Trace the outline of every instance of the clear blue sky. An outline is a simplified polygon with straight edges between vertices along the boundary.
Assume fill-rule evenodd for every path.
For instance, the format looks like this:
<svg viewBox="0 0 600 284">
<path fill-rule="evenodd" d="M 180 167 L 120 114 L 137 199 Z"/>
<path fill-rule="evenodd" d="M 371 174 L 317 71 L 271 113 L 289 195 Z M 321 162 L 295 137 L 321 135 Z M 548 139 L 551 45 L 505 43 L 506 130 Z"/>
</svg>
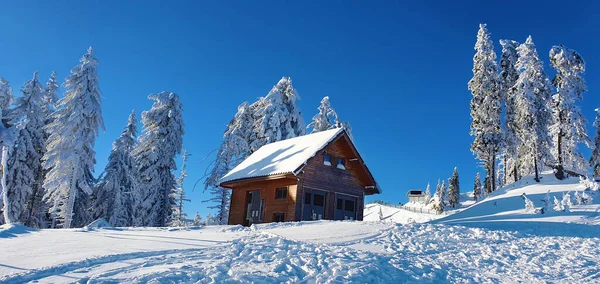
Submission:
<svg viewBox="0 0 600 284">
<path fill-rule="evenodd" d="M 16 91 L 39 69 L 43 81 L 55 69 L 61 82 L 89 46 L 93 45 L 98 58 L 106 130 L 97 139 L 97 175 L 103 169 L 113 140 L 119 135 L 131 110 L 143 111 L 151 107 L 147 94 L 165 90 L 179 93 L 184 104 L 186 129 L 185 144 L 191 154 L 186 191 L 193 202 L 186 207 L 187 212 L 208 213 L 201 187 L 192 192 L 192 184 L 202 176 L 207 165 L 200 160 L 219 145 L 224 128 L 239 104 L 265 95 L 282 76 L 291 76 L 302 99 L 299 104 L 307 122 L 314 114 L 321 98 L 327 94 L 341 118 L 351 122 L 357 146 L 384 191 L 383 195 L 372 197 L 393 202 L 405 201 L 405 192 L 450 176 L 455 165 L 459 168 L 462 191 L 471 190 L 475 173 L 481 171 L 469 150 L 470 98 L 467 83 L 471 76 L 473 48 L 479 23 L 487 23 L 499 54 L 499 39 L 512 39 L 522 42 L 531 34 L 541 56 L 548 65 L 548 52 L 552 45 L 563 44 L 580 52 L 587 62 L 586 77 L 589 89 L 581 106 L 591 126 L 594 108 L 599 107 L 600 73 L 600 40 L 597 29 L 600 25 L 600 5 L 595 1 L 461 1 L 340 1 L 6 1 L 0 11 L 0 75 L 11 82 Z"/>
</svg>

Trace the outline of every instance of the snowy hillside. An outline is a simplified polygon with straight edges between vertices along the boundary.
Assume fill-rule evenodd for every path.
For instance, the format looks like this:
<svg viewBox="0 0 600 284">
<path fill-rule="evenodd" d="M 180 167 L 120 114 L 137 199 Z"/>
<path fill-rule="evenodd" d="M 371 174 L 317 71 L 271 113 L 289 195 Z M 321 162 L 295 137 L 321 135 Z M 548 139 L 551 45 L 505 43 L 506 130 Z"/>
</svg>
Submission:
<svg viewBox="0 0 600 284">
<path fill-rule="evenodd" d="M 0 243 L 2 250 L 0 261 L 0 283 L 20 283 L 32 281 L 42 283 L 86 282 L 90 283 L 107 282 L 140 283 L 189 282 L 209 283 L 238 282 L 372 283 L 509 282 L 539 282 L 551 280 L 574 283 L 597 281 L 600 276 L 599 226 L 588 226 L 582 234 L 595 237 L 565 237 L 558 232 L 551 234 L 531 234 L 454 226 L 412 223 L 407 225 L 380 222 L 319 221 L 269 224 L 246 228 L 238 226 L 213 226 L 191 229 L 140 228 L 83 230 L 79 229 L 47 230 L 36 231 L 19 227 L 2 226 L 0 230 Z"/>
<path fill-rule="evenodd" d="M 586 189 L 595 186 L 592 182 L 588 184 L 580 182 L 579 178 L 573 177 L 563 180 L 557 180 L 552 173 L 547 172 L 542 175 L 541 183 L 536 183 L 532 177 L 526 177 L 516 183 L 500 189 L 481 201 L 457 213 L 440 219 L 434 222 L 444 224 L 457 224 L 481 227 L 515 229 L 535 226 L 539 222 L 554 222 L 587 224 L 592 223 L 597 223 L 600 209 L 600 198 L 596 195 L 597 191 Z M 545 199 L 549 197 L 549 203 L 543 214 L 526 210 L 522 195 L 525 194 L 528 199 L 533 202 L 538 211 L 544 206 Z M 563 203 L 563 199 L 570 199 L 573 205 L 563 211 L 557 211 L 553 208 L 556 197 L 556 202 Z M 588 204 L 578 205 L 577 198 L 585 195 L 592 199 Z M 563 198 L 567 193 L 571 198 Z"/>
</svg>

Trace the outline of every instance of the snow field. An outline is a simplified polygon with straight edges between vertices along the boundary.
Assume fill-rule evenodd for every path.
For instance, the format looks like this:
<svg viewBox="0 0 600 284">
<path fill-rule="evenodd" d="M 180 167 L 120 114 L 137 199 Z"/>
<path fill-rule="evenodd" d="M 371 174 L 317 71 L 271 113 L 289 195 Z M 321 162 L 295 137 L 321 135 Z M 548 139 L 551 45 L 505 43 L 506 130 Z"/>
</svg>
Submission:
<svg viewBox="0 0 600 284">
<path fill-rule="evenodd" d="M 397 224 L 378 222 L 321 221 L 262 225 L 245 228 L 238 226 L 210 226 L 197 229 L 120 229 L 23 231 L 17 228 L 15 234 L 2 233 L 0 242 L 6 250 L 0 259 L 0 283 L 20 283 L 34 281 L 41 283 L 83 282 L 94 283 L 117 282 L 140 283 L 188 282 L 211 283 L 231 283 L 244 282 L 267 283 L 279 282 L 330 283 L 354 282 L 365 283 L 428 283 L 451 282 L 471 283 L 494 282 L 522 282 L 539 283 L 550 281 L 576 283 L 597 282 L 600 275 L 599 226 L 582 225 L 588 232 L 581 235 L 594 237 L 576 237 L 565 235 L 556 230 L 516 232 L 431 224 Z"/>
</svg>

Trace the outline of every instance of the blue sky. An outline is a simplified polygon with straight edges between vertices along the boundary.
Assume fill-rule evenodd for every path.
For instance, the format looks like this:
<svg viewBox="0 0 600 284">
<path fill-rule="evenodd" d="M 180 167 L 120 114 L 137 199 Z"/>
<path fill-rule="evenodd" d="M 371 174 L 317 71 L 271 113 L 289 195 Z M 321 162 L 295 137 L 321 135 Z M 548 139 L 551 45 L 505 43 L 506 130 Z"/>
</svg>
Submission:
<svg viewBox="0 0 600 284">
<path fill-rule="evenodd" d="M 93 44 L 98 59 L 106 132 L 99 136 L 96 145 L 99 174 L 105 164 L 113 141 L 120 133 L 132 108 L 140 112 L 151 107 L 147 94 L 165 90 L 179 93 L 184 104 L 186 129 L 184 140 L 190 154 L 187 193 L 192 202 L 185 209 L 190 214 L 199 211 L 203 216 L 210 212 L 202 201 L 209 197 L 199 188 L 192 192 L 193 183 L 203 175 L 208 162 L 200 162 L 208 153 L 219 145 L 225 125 L 235 112 L 238 104 L 264 96 L 282 76 L 290 76 L 302 99 L 299 104 L 307 122 L 316 112 L 320 99 L 327 95 L 342 119 L 350 121 L 358 148 L 385 193 L 368 199 L 382 199 L 392 202 L 405 201 L 405 192 L 450 176 L 454 167 L 458 166 L 462 191 L 471 190 L 475 173 L 481 170 L 469 149 L 471 143 L 468 81 L 471 77 L 473 48 L 479 23 L 487 23 L 499 54 L 499 39 L 512 39 L 522 42 L 531 34 L 543 60 L 548 64 L 548 52 L 552 45 L 563 44 L 580 52 L 587 63 L 586 81 L 590 90 L 580 104 L 590 124 L 594 117 L 593 109 L 600 106 L 597 94 L 600 87 L 600 41 L 597 30 L 600 25 L 600 5 L 593 1 L 453 1 L 265 1 L 112 1 L 8 1 L 0 10 L 0 75 L 10 81 L 16 93 L 37 69 L 43 81 L 54 69 L 62 81 L 88 47 Z M 554 72 L 547 66 L 547 72 L 551 77 Z"/>
</svg>

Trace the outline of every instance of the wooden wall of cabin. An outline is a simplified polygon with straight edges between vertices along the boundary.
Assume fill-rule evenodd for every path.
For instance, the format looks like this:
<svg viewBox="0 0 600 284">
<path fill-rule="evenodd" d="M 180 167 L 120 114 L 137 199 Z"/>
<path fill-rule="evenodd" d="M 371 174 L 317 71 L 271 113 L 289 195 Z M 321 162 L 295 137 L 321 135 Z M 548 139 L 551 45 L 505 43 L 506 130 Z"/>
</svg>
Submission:
<svg viewBox="0 0 600 284">
<path fill-rule="evenodd" d="M 358 161 L 348 161 L 356 157 L 351 148 L 344 139 L 348 138 L 342 137 L 328 146 L 314 157 L 310 159 L 300 175 L 300 179 L 298 189 L 298 201 L 296 205 L 296 219 L 301 221 L 302 217 L 303 199 L 305 190 L 318 189 L 328 191 L 326 202 L 325 215 L 324 219 L 334 219 L 336 200 L 336 194 L 341 195 L 345 194 L 353 196 L 357 198 L 357 220 L 363 220 L 364 196 L 364 188 L 368 185 L 361 182 L 364 178 L 364 172 L 360 171 Z M 337 158 L 343 158 L 345 169 L 341 169 L 337 168 Z M 328 154 L 331 158 L 331 166 L 324 165 L 324 155 Z"/>
<path fill-rule="evenodd" d="M 274 213 L 285 213 L 285 221 L 295 221 L 295 207 L 297 196 L 297 178 L 282 178 L 280 179 L 275 179 L 258 181 L 240 184 L 235 186 L 232 190 L 229 219 L 229 225 L 235 225 L 240 224 L 245 225 L 246 212 L 247 206 L 247 191 L 260 190 L 261 199 L 265 200 L 264 216 L 262 223 L 266 223 L 273 222 Z M 287 187 L 287 197 L 284 201 L 276 199 L 276 188 Z"/>
</svg>

